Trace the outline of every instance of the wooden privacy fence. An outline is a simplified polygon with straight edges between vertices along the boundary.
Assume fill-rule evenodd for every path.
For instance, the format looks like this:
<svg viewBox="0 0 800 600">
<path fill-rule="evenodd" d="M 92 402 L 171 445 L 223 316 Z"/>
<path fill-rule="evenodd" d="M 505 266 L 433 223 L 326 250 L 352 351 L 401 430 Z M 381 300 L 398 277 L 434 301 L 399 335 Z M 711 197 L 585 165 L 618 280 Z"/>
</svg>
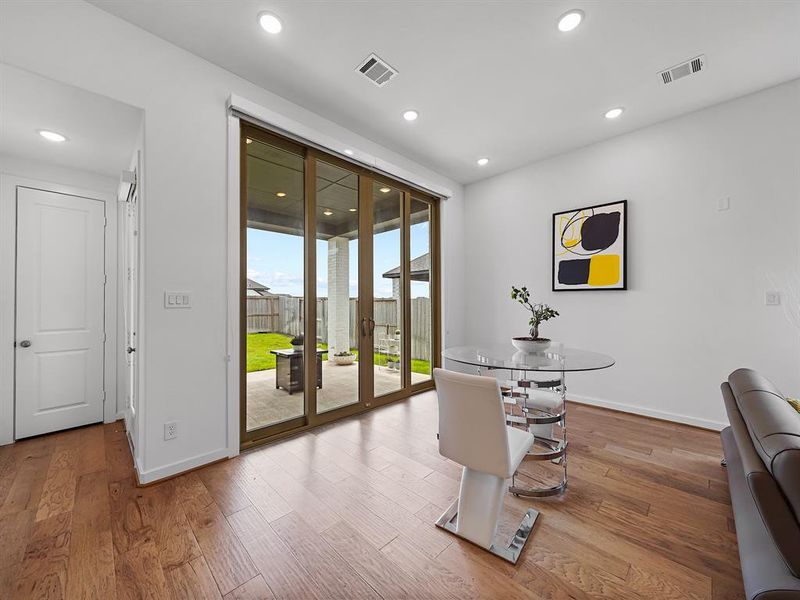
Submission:
<svg viewBox="0 0 800 600">
<path fill-rule="evenodd" d="M 302 334 L 302 318 L 304 307 L 304 298 L 286 296 L 247 297 L 247 333 L 278 333 L 294 336 Z M 412 358 L 429 361 L 431 357 L 431 306 L 429 298 L 422 297 L 411 299 L 411 340 Z M 384 338 L 395 336 L 399 320 L 397 301 L 391 298 L 375 298 L 374 303 L 374 315 L 375 325 L 374 343 L 376 350 Z M 328 343 L 328 298 L 319 298 L 317 302 L 317 333 L 319 341 Z M 358 309 L 358 299 L 350 298 L 350 344 L 353 348 L 357 347 L 359 334 Z"/>
</svg>

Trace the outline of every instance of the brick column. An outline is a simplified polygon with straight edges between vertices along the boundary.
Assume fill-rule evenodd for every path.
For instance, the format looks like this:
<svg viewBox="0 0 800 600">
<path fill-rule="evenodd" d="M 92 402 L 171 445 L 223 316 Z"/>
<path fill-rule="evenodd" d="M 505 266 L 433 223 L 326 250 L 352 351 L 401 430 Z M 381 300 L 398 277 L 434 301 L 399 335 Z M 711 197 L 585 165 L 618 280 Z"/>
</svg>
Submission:
<svg viewBox="0 0 800 600">
<path fill-rule="evenodd" d="M 394 331 L 402 328 L 401 327 L 402 316 L 401 309 L 401 304 L 400 300 L 401 296 L 401 278 L 394 278 L 392 281 L 392 296 L 395 301 L 396 316 L 395 327 L 390 333 L 391 337 L 394 337 Z"/>
<path fill-rule="evenodd" d="M 349 240 L 342 237 L 335 237 L 328 240 L 328 344 L 330 352 L 329 357 L 334 353 L 342 352 L 350 350 L 349 264 Z"/>
</svg>

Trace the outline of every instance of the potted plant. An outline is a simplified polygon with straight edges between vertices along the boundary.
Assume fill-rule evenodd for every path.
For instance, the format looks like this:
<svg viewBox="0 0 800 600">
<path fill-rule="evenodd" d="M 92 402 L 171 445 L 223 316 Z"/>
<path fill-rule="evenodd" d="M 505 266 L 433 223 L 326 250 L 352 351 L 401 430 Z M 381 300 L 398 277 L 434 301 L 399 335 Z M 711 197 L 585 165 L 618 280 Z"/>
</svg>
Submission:
<svg viewBox="0 0 800 600">
<path fill-rule="evenodd" d="M 298 335 L 290 340 L 290 344 L 294 351 L 302 352 L 304 345 L 304 339 L 303 335 Z"/>
<path fill-rule="evenodd" d="M 344 351 L 333 354 L 333 361 L 336 365 L 340 365 L 344 366 L 353 364 L 356 358 L 355 354 L 350 351 Z"/>
<path fill-rule="evenodd" d="M 524 286 L 520 288 L 512 286 L 511 291 L 511 298 L 521 304 L 531 312 L 531 318 L 529 319 L 530 335 L 512 338 L 512 343 L 515 348 L 524 352 L 534 352 L 546 349 L 550 345 L 551 340 L 547 338 L 543 338 L 539 336 L 539 327 L 543 322 L 559 316 L 558 312 L 547 305 L 542 303 L 531 303 L 529 290 Z"/>
</svg>

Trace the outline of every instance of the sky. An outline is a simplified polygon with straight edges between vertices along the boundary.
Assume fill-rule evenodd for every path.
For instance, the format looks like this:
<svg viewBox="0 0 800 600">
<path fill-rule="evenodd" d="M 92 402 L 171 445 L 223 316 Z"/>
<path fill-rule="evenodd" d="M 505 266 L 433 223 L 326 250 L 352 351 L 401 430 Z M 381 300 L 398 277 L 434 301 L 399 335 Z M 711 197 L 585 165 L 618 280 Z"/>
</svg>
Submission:
<svg viewBox="0 0 800 600">
<path fill-rule="evenodd" d="M 304 266 L 303 237 L 248 228 L 247 232 L 248 240 L 247 277 L 269 287 L 271 293 L 303 296 Z M 392 297 L 392 280 L 380 276 L 385 272 L 400 265 L 400 229 L 377 234 L 373 240 L 374 268 L 374 297 Z M 415 258 L 429 251 L 429 222 L 425 221 L 411 226 L 411 257 Z M 317 293 L 319 297 L 328 297 L 327 267 L 327 241 L 317 240 Z M 358 241 L 352 240 L 349 247 L 350 297 L 357 297 L 357 279 Z M 411 281 L 411 298 L 429 296 L 429 284 Z"/>
</svg>

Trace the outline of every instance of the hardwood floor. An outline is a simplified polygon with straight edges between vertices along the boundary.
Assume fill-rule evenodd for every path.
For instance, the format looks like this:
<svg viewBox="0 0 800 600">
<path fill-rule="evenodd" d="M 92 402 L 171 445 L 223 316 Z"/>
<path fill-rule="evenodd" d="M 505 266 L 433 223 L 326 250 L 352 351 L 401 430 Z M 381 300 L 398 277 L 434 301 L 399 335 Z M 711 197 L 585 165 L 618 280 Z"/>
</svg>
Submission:
<svg viewBox="0 0 800 600">
<path fill-rule="evenodd" d="M 136 487 L 122 424 L 92 426 L 29 440 L 0 448 L 0 598 L 258 598 L 493 598 L 733 599 L 743 597 L 736 541 L 718 434 L 574 404 L 569 407 L 570 485 L 564 497 L 535 501 L 507 496 L 507 531 L 530 505 L 542 512 L 532 538 L 516 568 L 432 525 L 457 494 L 460 469 L 437 453 L 435 395 L 428 393 L 146 488 Z"/>
</svg>

